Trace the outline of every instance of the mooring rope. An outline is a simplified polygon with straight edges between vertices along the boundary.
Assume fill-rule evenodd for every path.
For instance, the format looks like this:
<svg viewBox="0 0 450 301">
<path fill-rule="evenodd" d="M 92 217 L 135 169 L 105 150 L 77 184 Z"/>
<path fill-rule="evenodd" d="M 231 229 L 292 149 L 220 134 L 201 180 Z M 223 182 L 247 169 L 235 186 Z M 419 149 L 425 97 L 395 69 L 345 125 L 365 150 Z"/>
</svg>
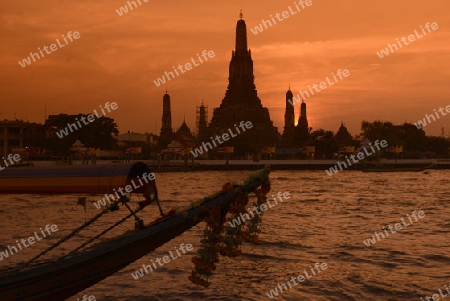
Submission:
<svg viewBox="0 0 450 301">
<path fill-rule="evenodd" d="M 79 232 L 85 228 L 90 225 L 98 219 L 104 214 L 108 212 L 112 208 L 117 205 L 120 201 L 120 199 L 114 201 L 111 205 L 101 212 L 95 216 L 90 220 L 84 224 L 73 231 L 73 232 L 59 240 L 59 241 L 50 247 L 40 253 L 27 262 L 17 268 L 19 270 L 27 266 L 33 262 L 37 259 L 44 255 L 66 241 L 78 234 Z"/>
</svg>

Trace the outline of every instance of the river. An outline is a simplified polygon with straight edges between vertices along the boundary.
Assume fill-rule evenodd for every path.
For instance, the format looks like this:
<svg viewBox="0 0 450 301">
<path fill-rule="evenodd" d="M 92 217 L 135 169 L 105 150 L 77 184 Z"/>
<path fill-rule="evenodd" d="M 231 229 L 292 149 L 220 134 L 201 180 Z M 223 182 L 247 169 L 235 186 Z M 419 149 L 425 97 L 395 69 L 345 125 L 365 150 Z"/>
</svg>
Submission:
<svg viewBox="0 0 450 301">
<path fill-rule="evenodd" d="M 344 171 L 330 177 L 323 171 L 275 171 L 271 173 L 271 194 L 288 191 L 291 197 L 264 211 L 260 244 L 243 243 L 242 256 L 234 258 L 221 257 L 210 281 L 212 286 L 205 288 L 194 285 L 187 279 L 193 267 L 191 258 L 199 248 L 205 224 L 202 223 L 113 275 L 68 300 L 81 300 L 84 295 L 93 296 L 98 300 L 270 300 L 269 294 L 277 288 L 278 300 L 418 300 L 445 291 L 446 284 L 450 288 L 450 210 L 448 205 L 450 197 L 449 172 L 441 169 L 417 173 L 364 173 L 356 171 Z M 100 211 L 92 203 L 102 197 L 88 196 L 86 212 L 77 203 L 78 195 L 49 196 L 27 195 L 0 195 L 0 201 L 4 204 L 0 210 L 0 251 L 14 245 L 16 240 L 29 237 L 47 225 L 57 225 L 58 231 L 0 261 L 1 268 L 29 259 Z M 188 206 L 191 201 L 199 199 L 218 191 L 226 181 L 241 183 L 249 173 L 241 171 L 221 172 L 155 173 L 160 199 L 164 210 Z M 191 244 L 194 249 L 136 280 L 131 273 L 179 248 L 181 244 Z M 81 238 L 90 236 L 110 222 L 126 214 L 123 207 L 119 212 L 109 213 L 105 221 L 96 228 L 81 233 Z M 158 216 L 156 205 L 151 205 L 140 215 L 147 223 Z M 116 235 L 133 227 L 133 220 L 110 233 Z M 313 275 L 311 269 L 315 263 L 328 267 Z M 367 247 L 368 238 L 375 238 L 375 231 L 384 233 L 384 238 L 380 235 Z M 57 255 L 69 251 L 73 244 L 60 248 Z M 300 275 L 304 275 L 303 282 L 299 282 Z M 417 217 L 422 210 L 422 217 Z"/>
</svg>

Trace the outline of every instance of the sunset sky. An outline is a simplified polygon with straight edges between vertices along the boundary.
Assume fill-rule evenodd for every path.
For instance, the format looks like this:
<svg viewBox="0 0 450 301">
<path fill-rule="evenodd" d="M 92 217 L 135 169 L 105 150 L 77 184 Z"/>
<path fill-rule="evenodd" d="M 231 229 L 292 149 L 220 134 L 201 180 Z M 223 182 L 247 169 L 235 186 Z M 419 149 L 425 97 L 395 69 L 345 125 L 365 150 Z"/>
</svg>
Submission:
<svg viewBox="0 0 450 301">
<path fill-rule="evenodd" d="M 294 95 L 314 84 L 319 84 L 339 69 L 349 69 L 350 76 L 307 99 L 308 122 L 312 128 L 337 131 L 342 119 L 352 135 L 359 134 L 362 119 L 372 121 L 378 119 L 395 123 L 416 122 L 440 107 L 450 106 L 450 4 L 449 0 L 411 1 L 312 0 L 312 5 L 256 35 L 249 30 L 260 24 L 261 20 L 295 7 L 294 0 L 266 1 L 161 1 L 151 0 L 121 16 L 115 11 L 128 3 L 124 0 L 52 0 L 40 1 L 28 0 L 0 2 L 1 96 L 0 119 L 20 119 L 43 124 L 47 104 L 47 114 L 89 113 L 108 102 L 116 102 L 119 108 L 109 114 L 117 122 L 120 131 L 149 132 L 160 134 L 163 94 L 167 88 L 171 97 L 173 128 L 178 129 L 185 117 L 189 128 L 195 130 L 195 110 L 202 102 L 209 107 L 209 118 L 222 101 L 227 87 L 228 67 L 235 41 L 235 28 L 241 6 L 247 26 L 248 44 L 252 52 L 256 87 L 263 103 L 281 134 L 284 124 L 285 94 L 289 84 Z M 215 57 L 159 87 L 152 82 L 175 66 L 189 62 L 204 50 L 214 50 Z M 428 22 L 436 22 L 439 28 L 382 59 L 376 54 L 389 44 L 420 30 Z M 81 37 L 23 68 L 18 63 L 40 48 L 54 44 L 70 31 L 78 31 Z M 423 128 L 427 134 L 440 135 L 442 126 L 450 134 L 450 114 Z M 298 119 L 299 103 L 294 110 Z"/>
</svg>

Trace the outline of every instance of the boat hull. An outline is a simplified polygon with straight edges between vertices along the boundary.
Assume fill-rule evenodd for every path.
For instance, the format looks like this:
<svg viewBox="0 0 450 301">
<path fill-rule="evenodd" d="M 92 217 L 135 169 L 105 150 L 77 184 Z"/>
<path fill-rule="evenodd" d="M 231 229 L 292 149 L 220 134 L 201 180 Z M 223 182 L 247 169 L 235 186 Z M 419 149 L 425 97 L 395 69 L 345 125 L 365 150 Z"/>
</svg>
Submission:
<svg viewBox="0 0 450 301">
<path fill-rule="evenodd" d="M 85 166 L 87 165 L 68 166 L 34 167 L 8 168 L 0 172 L 0 194 L 69 194 L 73 193 L 94 194 L 112 194 L 120 188 L 124 188 L 128 185 L 132 185 L 134 193 L 143 193 L 147 192 L 149 186 L 155 187 L 154 180 L 146 178 L 147 181 L 142 180 L 143 175 L 151 173 L 147 165 L 141 162 L 130 164 L 110 164 Z"/>
</svg>

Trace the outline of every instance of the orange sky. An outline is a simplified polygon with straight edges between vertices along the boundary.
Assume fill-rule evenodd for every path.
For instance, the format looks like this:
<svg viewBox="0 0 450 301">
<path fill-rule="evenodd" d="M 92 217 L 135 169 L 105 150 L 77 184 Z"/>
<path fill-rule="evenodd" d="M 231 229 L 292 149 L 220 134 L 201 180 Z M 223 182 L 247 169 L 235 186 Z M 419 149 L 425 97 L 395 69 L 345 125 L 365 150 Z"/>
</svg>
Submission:
<svg viewBox="0 0 450 301">
<path fill-rule="evenodd" d="M 228 66 L 234 46 L 235 27 L 241 5 L 248 30 L 248 44 L 252 52 L 258 94 L 280 132 L 284 124 L 285 94 L 289 83 L 294 94 L 324 80 L 338 69 L 349 69 L 351 76 L 307 99 L 309 124 L 315 129 L 322 128 L 336 132 L 343 119 L 352 135 L 359 134 L 361 120 L 388 120 L 395 123 L 416 122 L 436 109 L 450 105 L 449 83 L 450 79 L 450 2 L 446 0 L 419 1 L 403 0 L 362 1 L 358 0 L 313 0 L 313 5 L 255 36 L 250 30 L 272 14 L 281 13 L 294 5 L 294 1 L 199 1 L 141 1 L 142 5 L 120 17 L 115 10 L 126 4 L 125 0 L 93 1 L 48 0 L 44 1 L 22 0 L 0 2 L 0 61 L 2 71 L 0 75 L 0 119 L 20 119 L 43 123 L 46 103 L 48 114 L 69 113 L 90 113 L 108 101 L 116 101 L 119 108 L 108 115 L 116 120 L 120 131 L 160 132 L 162 110 L 162 97 L 166 88 L 171 96 L 173 128 L 177 129 L 181 124 L 184 114 L 191 129 L 195 129 L 195 109 L 202 101 L 209 106 L 210 119 L 214 108 L 219 106 L 227 88 Z M 165 86 L 156 87 L 153 81 L 175 65 L 186 63 L 204 50 L 214 50 L 215 57 L 170 81 Z M 48 46 L 70 31 L 79 31 L 81 38 L 23 68 L 18 63 L 39 47 Z M 412 34 L 427 22 L 437 22 L 440 28 L 382 59 L 375 53 L 400 38 Z M 450 134 L 450 114 L 424 128 L 427 134 L 440 135 L 442 126 Z M 298 120 L 299 105 L 294 109 Z"/>
</svg>

